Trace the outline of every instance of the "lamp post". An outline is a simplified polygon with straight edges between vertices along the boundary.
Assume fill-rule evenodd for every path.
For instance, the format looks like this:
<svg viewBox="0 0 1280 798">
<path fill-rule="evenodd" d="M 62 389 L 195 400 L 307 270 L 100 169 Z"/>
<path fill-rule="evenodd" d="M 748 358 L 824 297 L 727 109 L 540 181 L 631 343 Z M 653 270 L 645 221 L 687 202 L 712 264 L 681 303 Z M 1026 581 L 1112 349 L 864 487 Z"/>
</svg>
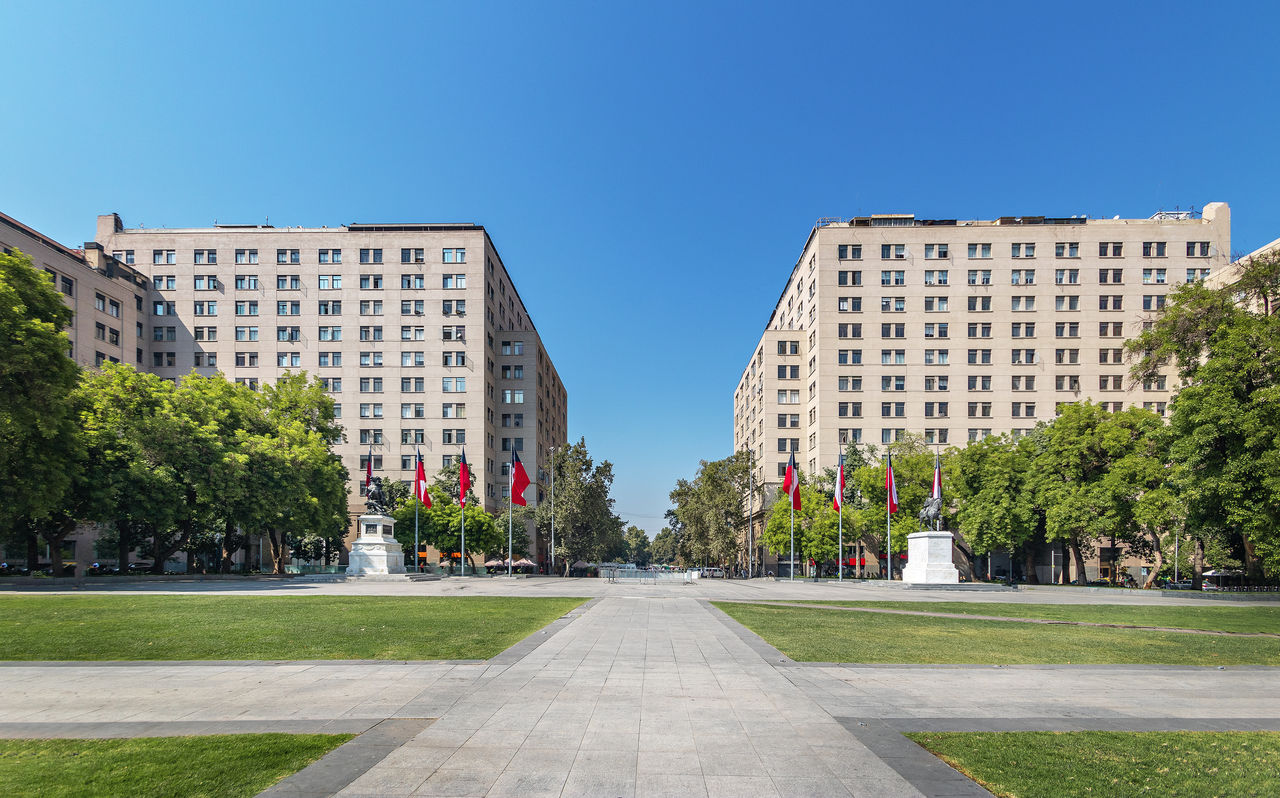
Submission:
<svg viewBox="0 0 1280 798">
<path fill-rule="evenodd" d="M 551 459 L 551 535 L 550 558 L 550 575 L 554 575 L 555 571 L 554 551 L 555 545 L 555 528 L 554 524 L 555 518 L 554 488 L 555 474 L 555 455 L 557 447 L 553 446 L 548 449 Z"/>
</svg>

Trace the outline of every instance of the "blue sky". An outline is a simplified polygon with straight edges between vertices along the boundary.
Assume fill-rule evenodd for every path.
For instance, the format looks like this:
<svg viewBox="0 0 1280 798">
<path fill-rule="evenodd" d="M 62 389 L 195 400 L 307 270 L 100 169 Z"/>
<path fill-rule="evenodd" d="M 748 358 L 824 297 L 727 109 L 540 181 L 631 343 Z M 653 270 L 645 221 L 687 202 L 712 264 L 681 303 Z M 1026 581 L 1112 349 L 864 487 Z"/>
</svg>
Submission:
<svg viewBox="0 0 1280 798">
<path fill-rule="evenodd" d="M 92 239 L 96 214 L 118 211 L 130 226 L 203 226 L 218 221 L 312 226 L 375 221 L 473 221 L 487 225 L 570 391 L 570 438 L 585 436 L 594 455 L 615 463 L 617 508 L 626 519 L 656 533 L 674 480 L 732 451 L 732 391 L 813 222 L 819 217 L 901 212 L 944 218 L 1080 214 L 1134 217 L 1223 199 L 1233 206 L 1233 249 L 1246 251 L 1279 237 L 1277 68 L 1271 39 L 1280 15 L 1270 4 L 982 3 L 257 3 L 182 4 L 11 2 L 0 5 L 0 74 L 4 74 L 0 209 L 69 245 Z"/>
</svg>

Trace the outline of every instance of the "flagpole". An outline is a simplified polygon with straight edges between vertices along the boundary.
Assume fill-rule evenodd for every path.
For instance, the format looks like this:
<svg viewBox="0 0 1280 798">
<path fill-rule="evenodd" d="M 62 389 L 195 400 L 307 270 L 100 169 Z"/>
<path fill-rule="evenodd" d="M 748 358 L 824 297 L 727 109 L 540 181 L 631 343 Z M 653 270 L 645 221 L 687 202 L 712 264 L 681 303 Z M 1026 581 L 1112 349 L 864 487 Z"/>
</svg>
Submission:
<svg viewBox="0 0 1280 798">
<path fill-rule="evenodd" d="M 415 573 L 419 571 L 419 510 L 420 498 L 416 496 L 414 498 L 419 500 L 415 502 L 415 527 L 414 544 Z M 416 473 L 415 475 L 415 487 L 417 483 Z"/>
<path fill-rule="evenodd" d="M 794 582 L 794 503 L 790 511 L 790 580 Z"/>
<path fill-rule="evenodd" d="M 892 581 L 892 547 L 891 526 L 890 503 L 891 496 L 887 489 L 886 503 L 886 534 L 887 540 L 886 565 L 886 580 Z M 891 459 L 888 446 L 886 446 L 887 478 L 887 488 L 889 484 L 889 476 L 892 472 Z"/>
<path fill-rule="evenodd" d="M 838 512 L 839 534 L 838 542 L 839 548 L 839 552 L 838 581 L 842 581 L 843 577 L 843 569 L 845 560 L 844 556 L 843 541 L 842 514 L 843 502 L 841 502 Z"/>
<path fill-rule="evenodd" d="M 512 520 L 513 508 L 513 500 L 512 489 L 514 478 L 514 465 L 511 466 L 509 476 L 509 486 L 508 495 L 509 501 L 509 529 L 508 552 L 508 577 L 512 577 L 513 547 Z"/>
</svg>

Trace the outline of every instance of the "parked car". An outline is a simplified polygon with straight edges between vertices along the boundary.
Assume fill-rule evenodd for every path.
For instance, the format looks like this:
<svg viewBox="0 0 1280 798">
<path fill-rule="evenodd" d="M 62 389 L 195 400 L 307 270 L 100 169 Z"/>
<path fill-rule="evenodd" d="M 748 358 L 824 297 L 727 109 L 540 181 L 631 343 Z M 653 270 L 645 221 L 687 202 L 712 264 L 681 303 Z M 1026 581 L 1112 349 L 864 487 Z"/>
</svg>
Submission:
<svg viewBox="0 0 1280 798">
<path fill-rule="evenodd" d="M 1192 580 L 1181 580 L 1179 581 L 1170 581 L 1163 586 L 1163 589 L 1172 590 L 1192 590 Z"/>
</svg>

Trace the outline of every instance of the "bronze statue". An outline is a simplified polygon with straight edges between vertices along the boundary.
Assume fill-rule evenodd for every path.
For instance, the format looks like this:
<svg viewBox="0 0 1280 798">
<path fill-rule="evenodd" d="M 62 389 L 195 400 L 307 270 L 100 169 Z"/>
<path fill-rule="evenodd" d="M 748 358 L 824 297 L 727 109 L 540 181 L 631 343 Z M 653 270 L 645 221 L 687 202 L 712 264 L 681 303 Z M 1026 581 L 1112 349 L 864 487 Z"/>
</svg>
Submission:
<svg viewBox="0 0 1280 798">
<path fill-rule="evenodd" d="M 382 477 L 374 477 L 371 482 L 367 490 L 366 497 L 366 514 L 387 515 L 387 499 L 382 486 Z"/>
<path fill-rule="evenodd" d="M 926 525 L 939 519 L 941 515 L 941 507 L 942 503 L 941 498 L 931 497 L 925 501 L 924 505 L 918 516 L 919 520 Z"/>
</svg>

